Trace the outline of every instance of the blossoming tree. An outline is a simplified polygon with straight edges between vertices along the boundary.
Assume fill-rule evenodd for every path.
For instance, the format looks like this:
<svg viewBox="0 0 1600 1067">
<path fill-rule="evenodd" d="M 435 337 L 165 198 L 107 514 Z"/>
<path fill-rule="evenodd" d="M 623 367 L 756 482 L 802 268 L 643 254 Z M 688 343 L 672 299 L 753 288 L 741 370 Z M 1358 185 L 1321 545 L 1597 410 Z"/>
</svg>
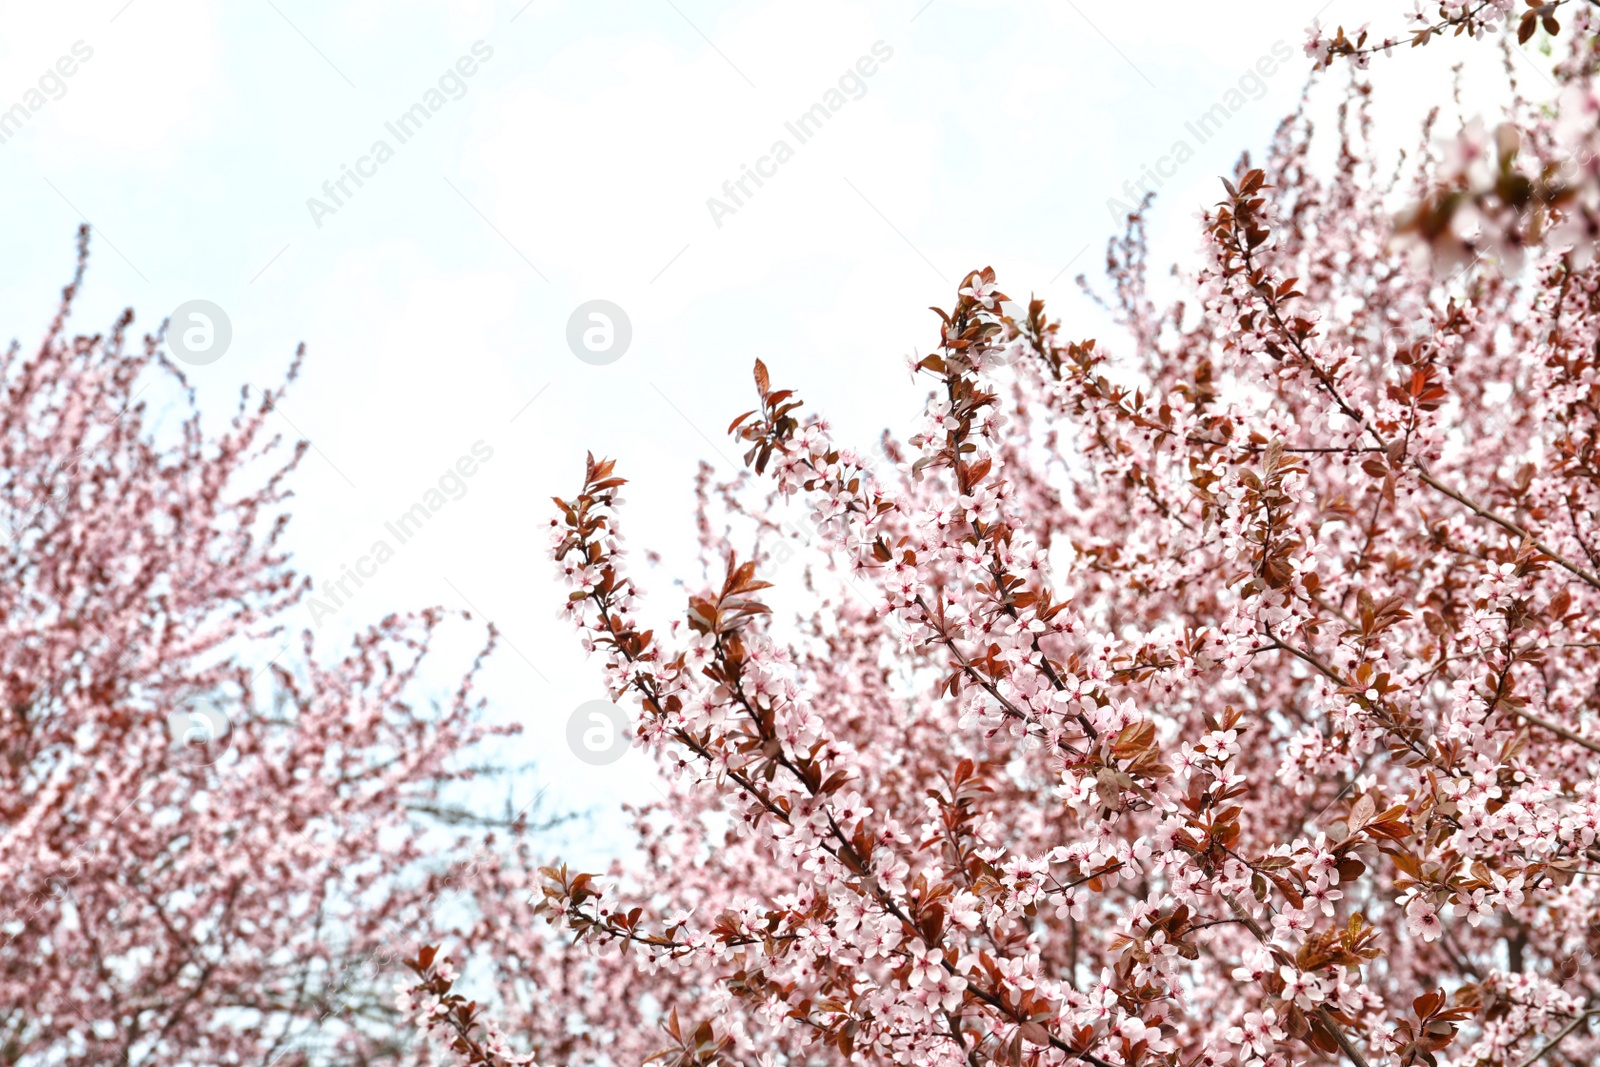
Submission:
<svg viewBox="0 0 1600 1067">
<path fill-rule="evenodd" d="M 130 342 L 126 314 L 104 335 L 70 335 L 67 316 L 83 279 L 88 232 L 83 230 L 76 276 L 37 350 L 0 353 L 0 512 L 6 531 L 0 546 L 0 866 L 0 1062 L 96 1064 L 347 1063 L 415 1062 L 397 1038 L 388 991 L 406 935 L 478 885 L 499 882 L 507 851 L 471 827 L 430 833 L 421 811 L 449 814 L 460 801 L 450 790 L 479 736 L 471 663 L 454 694 L 435 709 L 419 676 L 444 617 L 439 612 L 384 618 L 331 663 L 295 646 L 286 613 L 306 590 L 284 561 L 286 483 L 302 452 L 271 432 L 280 389 L 244 396 L 226 433 L 208 435 L 157 339 Z"/>
<path fill-rule="evenodd" d="M 1594 1063 L 1600 1056 L 1600 629 L 1600 275 L 1558 201 L 1519 275 L 1480 259 L 1449 275 L 1394 252 L 1390 211 L 1436 182 L 1426 141 L 1419 174 L 1401 179 L 1368 148 L 1370 94 L 1359 88 L 1341 113 L 1332 172 L 1318 173 L 1307 119 L 1288 120 L 1259 168 L 1243 162 L 1202 222 L 1203 259 L 1186 300 L 1160 307 L 1149 289 L 1143 215 L 1107 251 L 1119 344 L 1073 339 L 1035 301 L 1011 302 L 989 269 L 970 273 L 913 370 L 931 386 L 923 424 L 909 439 L 853 449 L 758 360 L 754 409 L 733 419 L 748 477 L 702 494 L 702 538 L 715 570 L 684 605 L 649 599 L 626 566 L 620 470 L 592 456 L 576 494 L 555 503 L 552 552 L 571 591 L 564 609 L 671 786 L 668 798 L 637 813 L 644 862 L 601 875 L 548 866 L 536 902 L 506 900 L 518 943 L 567 961 L 487 1011 L 457 979 L 448 948 L 423 948 L 400 1005 L 467 1063 L 1175 1065 Z M 1559 163 L 1553 119 L 1526 107 L 1520 158 L 1535 169 Z M 800 585 L 808 606 L 792 623 L 773 619 L 769 579 Z M 772 561 L 809 551 L 804 582 Z"/>
</svg>

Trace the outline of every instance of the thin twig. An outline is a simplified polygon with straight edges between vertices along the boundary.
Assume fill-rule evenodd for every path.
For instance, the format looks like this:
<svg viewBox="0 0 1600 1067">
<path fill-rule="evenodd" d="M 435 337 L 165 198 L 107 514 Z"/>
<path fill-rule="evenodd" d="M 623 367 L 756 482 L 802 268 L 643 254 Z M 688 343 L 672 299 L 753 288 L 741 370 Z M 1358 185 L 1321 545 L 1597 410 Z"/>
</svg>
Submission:
<svg viewBox="0 0 1600 1067">
<path fill-rule="evenodd" d="M 1531 1067 L 1557 1046 L 1567 1036 L 1581 1024 L 1593 1015 L 1600 1014 L 1600 1009 L 1585 1012 L 1576 1017 L 1542 1048 L 1520 1064 L 1519 1067 Z"/>
</svg>

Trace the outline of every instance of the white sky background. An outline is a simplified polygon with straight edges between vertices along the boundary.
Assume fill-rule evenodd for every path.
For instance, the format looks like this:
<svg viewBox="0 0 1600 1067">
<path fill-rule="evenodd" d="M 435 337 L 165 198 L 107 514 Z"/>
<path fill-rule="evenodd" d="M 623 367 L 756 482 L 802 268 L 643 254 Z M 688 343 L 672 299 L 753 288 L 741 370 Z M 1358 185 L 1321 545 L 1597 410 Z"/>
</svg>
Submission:
<svg viewBox="0 0 1600 1067">
<path fill-rule="evenodd" d="M 495 455 L 318 635 L 331 646 L 391 609 L 477 606 L 507 637 L 484 678 L 495 716 L 525 724 L 511 756 L 534 761 L 557 802 L 602 808 L 653 795 L 642 755 L 596 769 L 572 759 L 563 736 L 569 712 L 603 693 L 597 668 L 554 614 L 562 596 L 545 553 L 549 496 L 576 491 L 585 450 L 617 458 L 630 485 L 625 531 L 666 556 L 657 572 L 635 561 L 661 619 L 682 604 L 669 578 L 693 574 L 692 471 L 703 457 L 731 475 L 728 420 L 751 405 L 753 358 L 833 420 L 841 438 L 869 446 L 885 425 L 903 430 L 922 399 L 903 357 L 938 338 L 930 304 L 947 305 L 966 270 L 992 264 L 1011 296 L 1042 295 L 1071 335 L 1112 338 L 1072 278 L 1098 274 L 1111 224 L 1105 202 L 1163 153 L 1281 38 L 1293 57 L 1163 189 L 1153 221 L 1158 265 L 1197 246 L 1193 212 L 1215 201 L 1240 149 L 1258 151 L 1302 90 L 1304 29 L 1324 3 L 1029 3 L 994 0 L 539 0 L 492 3 L 120 0 L 32 5 L 6 0 L 0 20 L 0 109 L 11 106 L 80 39 L 94 55 L 0 152 L 5 247 L 0 337 L 36 344 L 71 268 L 74 227 L 85 218 L 97 229 L 77 331 L 100 331 L 128 305 L 142 334 L 187 299 L 211 299 L 231 316 L 234 343 L 220 362 L 188 371 L 219 424 L 244 384 L 275 384 L 303 339 L 310 357 L 282 412 L 315 447 L 299 473 L 291 536 L 298 568 L 323 581 L 354 560 L 481 438 Z M 720 229 L 705 204 L 778 138 L 880 39 L 894 50 L 866 86 Z M 1373 70 L 1396 110 L 1448 99 L 1447 62 L 1488 51 L 1447 42 Z M 592 297 L 618 302 L 633 320 L 632 348 L 609 367 L 580 363 L 564 343 L 568 315 Z M 383 130 L 480 39 L 494 50 L 467 85 L 403 146 Z M 314 224 L 305 202 L 383 137 L 397 152 L 337 213 Z M 1395 27 L 1409 5 L 1331 0 L 1322 21 Z M 611 817 L 581 850 L 616 848 Z M 1392 132 L 1408 144 L 1417 126 L 1405 119 Z"/>
</svg>

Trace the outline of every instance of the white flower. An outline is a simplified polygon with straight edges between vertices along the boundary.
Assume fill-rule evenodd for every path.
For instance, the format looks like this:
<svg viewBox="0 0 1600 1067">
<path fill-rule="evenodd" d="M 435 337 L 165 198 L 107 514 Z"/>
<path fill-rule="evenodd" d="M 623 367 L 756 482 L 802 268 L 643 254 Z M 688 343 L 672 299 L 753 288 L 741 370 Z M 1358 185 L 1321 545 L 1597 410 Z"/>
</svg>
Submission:
<svg viewBox="0 0 1600 1067">
<path fill-rule="evenodd" d="M 1486 891 L 1480 888 L 1469 894 L 1462 893 L 1461 899 L 1451 904 L 1451 914 L 1457 918 L 1465 916 L 1471 926 L 1476 927 L 1480 925 L 1484 917 L 1492 912 L 1486 901 Z"/>
<path fill-rule="evenodd" d="M 959 290 L 960 295 L 969 296 L 982 306 L 986 308 L 992 308 L 995 302 L 992 295 L 998 286 L 992 281 L 985 281 L 982 276 L 975 274 L 972 278 L 970 286 Z"/>
<path fill-rule="evenodd" d="M 914 988 L 927 984 L 933 987 L 937 983 L 939 976 L 945 973 L 942 966 L 943 954 L 941 949 L 930 949 L 919 939 L 912 943 L 907 952 L 911 959 L 911 969 L 908 979 L 908 984 Z"/>
<path fill-rule="evenodd" d="M 1262 1013 L 1247 1012 L 1241 1025 L 1229 1028 L 1224 1036 L 1230 1042 L 1240 1046 L 1241 1058 L 1248 1049 L 1258 1057 L 1265 1056 L 1274 1041 L 1285 1039 L 1286 1033 L 1277 1023 L 1275 1009 L 1267 1008 Z"/>
<path fill-rule="evenodd" d="M 1324 999 L 1322 984 L 1315 976 L 1301 972 L 1290 966 L 1284 965 L 1279 968 L 1280 977 L 1285 981 L 1284 999 L 1292 1001 L 1304 1010 L 1310 1010 Z"/>
<path fill-rule="evenodd" d="M 1408 928 L 1413 935 L 1421 936 L 1426 943 L 1436 940 L 1442 935 L 1442 923 L 1432 905 L 1419 896 L 1413 898 L 1406 908 L 1406 920 Z"/>
</svg>

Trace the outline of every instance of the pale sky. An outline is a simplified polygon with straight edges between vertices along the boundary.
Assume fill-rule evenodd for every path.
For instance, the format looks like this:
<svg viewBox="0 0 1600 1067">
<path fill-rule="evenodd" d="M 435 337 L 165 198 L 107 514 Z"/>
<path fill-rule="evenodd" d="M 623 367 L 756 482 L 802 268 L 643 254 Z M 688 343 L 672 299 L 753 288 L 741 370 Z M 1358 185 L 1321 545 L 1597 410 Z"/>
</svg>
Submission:
<svg viewBox="0 0 1600 1067">
<path fill-rule="evenodd" d="M 44 5 L 5 1 L 0 42 L 0 112 L 20 105 L 0 152 L 6 243 L 0 334 L 36 344 L 71 267 L 73 231 L 82 219 L 95 226 L 90 276 L 75 326 L 92 333 L 131 305 L 144 332 L 189 300 L 210 300 L 229 316 L 233 341 L 221 359 L 189 369 L 205 410 L 221 421 L 244 383 L 275 384 L 302 340 L 309 362 L 283 406 L 284 430 L 314 443 L 298 479 L 291 539 L 298 567 L 325 585 L 384 538 L 396 552 L 317 633 L 330 647 L 391 609 L 475 606 L 507 636 L 484 681 L 496 716 L 525 723 L 512 757 L 538 761 L 537 779 L 559 801 L 610 809 L 653 788 L 638 752 L 602 768 L 573 759 L 564 740 L 571 710 L 604 694 L 599 672 L 555 613 L 562 597 L 544 550 L 550 496 L 576 490 L 586 449 L 615 458 L 631 485 L 625 521 L 634 547 L 661 550 L 661 570 L 636 565 L 659 619 L 681 610 L 669 578 L 693 573 L 692 474 L 702 458 L 731 475 L 738 454 L 722 430 L 750 402 L 753 358 L 833 420 L 840 437 L 868 447 L 885 426 L 902 431 L 921 402 L 903 357 L 938 338 L 930 304 L 948 305 L 964 272 L 990 264 L 1011 296 L 1042 295 L 1072 336 L 1115 338 L 1072 279 L 1098 273 L 1112 227 L 1106 202 L 1151 167 L 1166 173 L 1154 221 L 1158 264 L 1195 248 L 1194 212 L 1213 201 L 1241 148 L 1258 152 L 1303 88 L 1305 28 L 1312 19 L 1394 28 L 1409 5 L 1343 0 L 1276 3 L 1031 3 L 996 0 L 531 0 L 436 3 L 369 0 L 110 0 Z M 632 323 L 628 351 L 605 366 L 582 361 L 567 347 L 568 318 L 590 299 L 619 305 Z M 1445 46 L 1391 74 L 1374 64 L 1397 109 L 1448 98 L 1446 63 L 1479 50 Z M 478 460 L 421 532 L 401 546 L 387 529 L 478 446 Z M 1229 118 L 1202 143 L 1187 126 L 1220 103 Z M 802 142 L 787 126 L 820 103 L 829 118 Z M 387 127 L 420 103 L 427 118 L 403 140 Z"/>
</svg>

